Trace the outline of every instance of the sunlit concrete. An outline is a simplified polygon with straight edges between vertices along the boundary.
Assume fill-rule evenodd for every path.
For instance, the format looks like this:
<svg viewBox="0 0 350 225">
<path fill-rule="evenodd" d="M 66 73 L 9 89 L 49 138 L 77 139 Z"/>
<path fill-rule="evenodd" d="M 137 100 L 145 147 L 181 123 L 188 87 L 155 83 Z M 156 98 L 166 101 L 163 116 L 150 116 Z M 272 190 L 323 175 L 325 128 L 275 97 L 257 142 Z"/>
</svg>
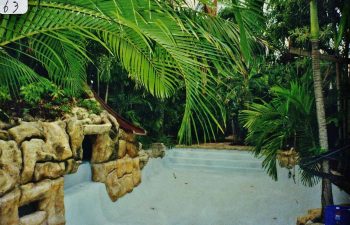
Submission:
<svg viewBox="0 0 350 225">
<path fill-rule="evenodd" d="M 279 179 L 276 183 L 262 170 L 260 165 L 261 161 L 257 160 L 247 152 L 230 151 L 184 150 L 169 150 L 164 159 L 154 159 L 149 162 L 143 171 L 143 181 L 132 193 L 128 194 L 114 203 L 109 200 L 104 184 L 88 182 L 90 174 L 88 164 L 83 165 L 76 175 L 70 175 L 66 179 L 65 201 L 67 225 L 220 225 L 294 225 L 297 216 L 304 214 L 308 209 L 320 207 L 320 185 L 310 188 L 304 186 L 289 179 L 287 170 L 279 170 Z M 334 194 L 337 202 L 344 202 L 349 200 L 345 193 L 335 190 Z"/>
</svg>

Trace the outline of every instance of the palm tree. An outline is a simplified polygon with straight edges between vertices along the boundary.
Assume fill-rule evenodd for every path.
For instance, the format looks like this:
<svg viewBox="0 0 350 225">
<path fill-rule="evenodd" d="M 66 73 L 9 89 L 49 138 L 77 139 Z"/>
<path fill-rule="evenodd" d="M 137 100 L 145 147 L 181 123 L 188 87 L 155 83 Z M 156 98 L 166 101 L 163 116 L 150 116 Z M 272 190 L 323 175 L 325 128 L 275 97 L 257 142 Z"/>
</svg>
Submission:
<svg viewBox="0 0 350 225">
<path fill-rule="evenodd" d="M 319 37 L 319 27 L 318 18 L 317 5 L 316 0 L 310 0 L 310 21 L 311 33 L 312 55 L 312 62 L 313 76 L 314 88 L 316 107 L 318 126 L 319 140 L 319 145 L 324 151 L 328 151 L 329 147 L 328 142 L 327 130 L 324 99 L 322 87 L 322 81 L 320 67 Z M 330 180 L 326 178 L 322 178 L 322 188 L 321 201 L 323 210 L 327 205 L 332 205 L 333 203 L 332 188 Z M 323 161 L 322 166 L 322 172 L 329 174 L 330 171 L 328 161 Z"/>
<path fill-rule="evenodd" d="M 85 66 L 87 62 L 92 61 L 86 51 L 86 41 L 93 41 L 98 43 L 119 59 L 131 78 L 141 84 L 153 95 L 160 98 L 172 96 L 181 82 L 186 88 L 186 105 L 181 127 L 179 133 L 180 141 L 192 141 L 191 134 L 201 127 L 205 136 L 210 138 L 214 133 L 214 125 L 223 130 L 224 121 L 213 115 L 224 115 L 224 110 L 216 99 L 214 86 L 217 81 L 217 71 L 222 75 L 229 75 L 228 71 L 237 69 L 237 65 L 241 65 L 240 35 L 237 24 L 196 12 L 187 8 L 175 7 L 166 1 L 131 0 L 123 0 L 115 1 L 111 0 L 91 1 L 79 0 L 73 1 L 63 0 L 45 1 L 29 0 L 29 12 L 24 16 L 0 15 L 0 82 L 6 86 L 15 97 L 18 92 L 18 88 L 22 85 L 34 82 L 45 82 L 46 77 L 59 86 L 68 89 L 73 96 L 81 91 L 86 78 Z"/>
<path fill-rule="evenodd" d="M 264 158 L 262 166 L 266 169 L 268 174 L 276 181 L 278 177 L 277 170 L 277 155 L 282 150 L 287 150 L 294 148 L 298 153 L 301 158 L 308 157 L 314 155 L 319 154 L 319 149 L 317 145 L 317 122 L 315 118 L 315 98 L 310 93 L 312 86 L 310 81 L 306 75 L 302 80 L 291 82 L 290 86 L 286 88 L 277 86 L 271 88 L 272 98 L 270 102 L 261 101 L 261 103 L 252 103 L 248 105 L 248 109 L 240 111 L 240 120 L 248 131 L 246 141 L 254 146 L 254 152 L 256 156 Z M 310 186 L 316 184 L 318 179 L 312 176 L 305 171 L 301 171 L 301 181 L 305 184 Z"/>
</svg>

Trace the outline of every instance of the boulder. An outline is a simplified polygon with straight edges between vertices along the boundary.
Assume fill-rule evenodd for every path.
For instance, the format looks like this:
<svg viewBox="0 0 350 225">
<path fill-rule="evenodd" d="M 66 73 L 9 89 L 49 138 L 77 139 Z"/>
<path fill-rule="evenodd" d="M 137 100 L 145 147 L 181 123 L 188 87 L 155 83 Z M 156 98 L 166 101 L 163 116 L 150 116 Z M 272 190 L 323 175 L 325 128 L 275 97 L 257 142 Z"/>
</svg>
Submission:
<svg viewBox="0 0 350 225">
<path fill-rule="evenodd" d="M 106 133 L 110 131 L 112 126 L 111 124 L 102 124 L 98 125 L 83 125 L 84 135 L 93 135 L 102 134 Z"/>
<path fill-rule="evenodd" d="M 6 123 L 2 121 L 0 121 L 0 129 L 6 129 L 4 130 L 12 128 L 12 127 L 16 125 L 13 123 Z"/>
<path fill-rule="evenodd" d="M 90 113 L 89 118 L 93 124 L 102 124 L 103 123 L 102 120 L 101 116 L 95 114 L 91 114 Z"/>
<path fill-rule="evenodd" d="M 77 117 L 78 120 L 81 120 L 88 119 L 89 115 L 89 113 L 85 108 L 79 107 L 74 107 L 73 109 L 72 107 L 71 113 L 76 117 Z"/>
<path fill-rule="evenodd" d="M 122 187 L 121 183 L 119 181 L 116 170 L 113 170 L 112 172 L 107 175 L 106 181 L 105 186 L 106 184 L 106 189 L 111 200 L 114 202 L 119 198 L 121 193 Z"/>
<path fill-rule="evenodd" d="M 20 191 L 17 188 L 5 195 L 0 198 L 0 225 L 18 225 L 19 223 L 18 211 L 20 195 L 21 195 Z"/>
<path fill-rule="evenodd" d="M 141 182 L 141 171 L 137 169 L 134 169 L 132 173 L 132 176 L 133 184 L 135 187 L 139 185 Z"/>
<path fill-rule="evenodd" d="M 0 169 L 0 197 L 7 193 L 7 192 L 11 190 L 16 186 L 17 182 L 16 178 L 12 176 L 7 172 L 3 169 Z"/>
<path fill-rule="evenodd" d="M 110 161 L 110 162 L 98 164 L 92 164 L 92 180 L 96 182 L 100 182 L 104 183 L 108 174 L 117 169 L 117 161 Z"/>
<path fill-rule="evenodd" d="M 32 139 L 29 141 L 24 141 L 21 146 L 22 150 L 23 158 L 23 169 L 21 175 L 21 183 L 23 184 L 27 183 L 31 181 L 33 177 L 35 165 L 37 161 L 48 161 L 57 160 L 58 158 L 55 153 L 55 151 L 42 140 L 40 139 Z"/>
<path fill-rule="evenodd" d="M 138 150 L 135 144 L 130 142 L 129 141 L 126 145 L 127 153 L 130 157 L 134 158 L 134 157 L 138 156 Z"/>
<path fill-rule="evenodd" d="M 24 216 L 20 218 L 20 222 L 19 225 L 46 225 L 47 223 L 47 213 L 44 211 L 38 211 L 28 215 Z"/>
<path fill-rule="evenodd" d="M 119 140 L 118 149 L 118 157 L 119 159 L 124 157 L 126 154 L 126 141 L 124 140 Z"/>
<path fill-rule="evenodd" d="M 17 144 L 15 141 L 6 141 L 0 140 L 0 174 L 2 175 L 0 178 L 0 196 L 1 196 L 13 188 L 20 180 L 20 172 L 22 168 L 22 155 L 20 150 L 18 149 Z"/>
<path fill-rule="evenodd" d="M 140 169 L 143 169 L 145 165 L 146 165 L 149 160 L 149 156 L 145 150 L 141 150 L 140 152 L 139 150 L 139 161 Z"/>
<path fill-rule="evenodd" d="M 126 161 L 125 162 L 125 173 L 129 173 L 128 174 L 132 173 L 134 167 L 134 163 L 132 158 L 126 156 L 126 158 L 125 156 L 122 160 Z"/>
<path fill-rule="evenodd" d="M 115 117 L 110 114 L 107 114 L 107 117 L 111 124 L 112 124 L 112 129 L 113 127 L 115 131 L 118 132 L 119 130 L 120 125 L 119 124 Z"/>
<path fill-rule="evenodd" d="M 136 139 L 136 136 L 134 134 L 125 132 L 124 130 L 120 130 L 119 133 L 120 139 L 122 139 L 128 142 L 130 142 L 134 143 Z"/>
<path fill-rule="evenodd" d="M 118 178 L 119 178 L 123 177 L 126 172 L 126 164 L 124 159 L 118 159 L 116 162 L 116 168 L 118 176 Z"/>
<path fill-rule="evenodd" d="M 64 175 L 65 173 L 65 163 L 63 162 L 58 163 L 50 162 L 46 162 L 44 163 L 37 163 L 35 167 L 34 176 L 35 181 L 39 181 L 47 178 L 52 179 L 57 178 Z"/>
<path fill-rule="evenodd" d="M 19 144 L 23 142 L 24 140 L 29 139 L 34 137 L 37 138 L 44 138 L 43 129 L 41 125 L 41 122 L 21 122 L 19 126 L 16 126 L 8 130 L 9 133 L 15 141 Z"/>
<path fill-rule="evenodd" d="M 162 143 L 154 143 L 152 144 L 151 144 L 150 148 L 147 152 L 151 158 L 159 158 L 157 157 L 163 158 L 165 154 L 166 146 Z"/>
<path fill-rule="evenodd" d="M 57 158 L 57 160 L 62 161 L 72 157 L 72 152 L 69 143 L 69 137 L 67 133 L 66 132 L 66 124 L 61 121 L 57 121 L 55 122 L 47 123 L 49 122 L 42 123 L 43 128 L 43 132 L 46 140 L 46 146 L 47 148 L 51 147 Z"/>
<path fill-rule="evenodd" d="M 46 180 L 36 183 L 30 183 L 23 185 L 20 186 L 21 191 L 20 206 L 28 204 L 32 202 L 44 199 L 50 193 L 52 181 L 50 180 Z"/>
<path fill-rule="evenodd" d="M 73 159 L 67 159 L 69 160 L 65 161 L 65 174 L 76 173 L 79 167 L 82 162 L 83 161 L 77 161 Z"/>
<path fill-rule="evenodd" d="M 82 159 L 82 145 L 84 138 L 83 122 L 78 120 L 74 117 L 70 119 L 69 119 L 67 123 L 67 131 L 69 135 L 70 139 L 70 144 L 72 151 L 73 157 L 76 159 Z"/>
<path fill-rule="evenodd" d="M 6 141 L 10 139 L 10 136 L 8 132 L 4 130 L 0 130 L 0 140 L 5 140 Z"/>
<path fill-rule="evenodd" d="M 100 163 L 108 161 L 113 153 L 114 149 L 114 144 L 108 133 L 103 133 L 105 134 L 98 135 L 92 147 L 92 155 L 91 162 L 94 163 Z"/>
<path fill-rule="evenodd" d="M 50 190 L 46 193 L 45 198 L 44 198 L 39 202 L 38 206 L 39 210 L 44 211 L 46 211 L 47 215 L 47 223 L 51 225 L 64 225 L 65 223 L 65 219 L 64 198 L 64 178 L 60 178 L 55 180 L 50 180 Z"/>
<path fill-rule="evenodd" d="M 131 174 L 127 174 L 125 175 L 121 178 L 122 186 L 124 186 L 126 188 L 126 192 L 128 192 L 128 193 L 132 191 L 134 187 L 133 179 L 133 175 Z"/>
<path fill-rule="evenodd" d="M 133 168 L 137 170 L 140 170 L 140 161 L 139 157 L 137 157 L 133 159 Z"/>
</svg>

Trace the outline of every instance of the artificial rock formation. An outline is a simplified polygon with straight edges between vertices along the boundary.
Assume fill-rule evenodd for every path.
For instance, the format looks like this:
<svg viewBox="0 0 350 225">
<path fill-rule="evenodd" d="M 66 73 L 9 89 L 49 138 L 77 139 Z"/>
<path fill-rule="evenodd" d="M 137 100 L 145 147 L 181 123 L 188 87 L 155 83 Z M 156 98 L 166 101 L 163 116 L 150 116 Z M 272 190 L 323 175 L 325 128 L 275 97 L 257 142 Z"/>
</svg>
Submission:
<svg viewBox="0 0 350 225">
<path fill-rule="evenodd" d="M 64 207 L 64 182 L 63 175 L 71 173 L 75 173 L 82 162 L 84 153 L 83 144 L 85 138 L 92 140 L 91 164 L 92 168 L 93 181 L 105 183 L 107 192 L 113 202 L 130 191 L 141 182 L 141 176 L 139 152 L 141 146 L 136 140 L 134 135 L 127 133 L 120 129 L 116 118 L 104 111 L 99 115 L 89 113 L 85 108 L 75 107 L 70 114 L 65 116 L 64 120 L 52 122 L 28 122 L 24 121 L 9 125 L 0 121 L 0 225 L 58 225 L 65 224 Z M 31 206 L 33 211 L 28 214 L 24 213 L 23 207 Z"/>
</svg>

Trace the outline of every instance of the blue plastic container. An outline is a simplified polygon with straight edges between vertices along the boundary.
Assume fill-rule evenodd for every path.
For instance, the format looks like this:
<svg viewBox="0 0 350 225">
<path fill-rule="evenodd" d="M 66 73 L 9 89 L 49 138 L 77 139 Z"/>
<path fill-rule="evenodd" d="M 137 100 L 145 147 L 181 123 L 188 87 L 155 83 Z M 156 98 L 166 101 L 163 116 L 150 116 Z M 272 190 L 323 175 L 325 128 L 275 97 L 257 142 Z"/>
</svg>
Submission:
<svg viewBox="0 0 350 225">
<path fill-rule="evenodd" d="M 330 206 L 327 206 L 325 210 L 325 225 L 350 225 L 350 207 L 345 206 L 341 206 L 334 205 Z"/>
</svg>

